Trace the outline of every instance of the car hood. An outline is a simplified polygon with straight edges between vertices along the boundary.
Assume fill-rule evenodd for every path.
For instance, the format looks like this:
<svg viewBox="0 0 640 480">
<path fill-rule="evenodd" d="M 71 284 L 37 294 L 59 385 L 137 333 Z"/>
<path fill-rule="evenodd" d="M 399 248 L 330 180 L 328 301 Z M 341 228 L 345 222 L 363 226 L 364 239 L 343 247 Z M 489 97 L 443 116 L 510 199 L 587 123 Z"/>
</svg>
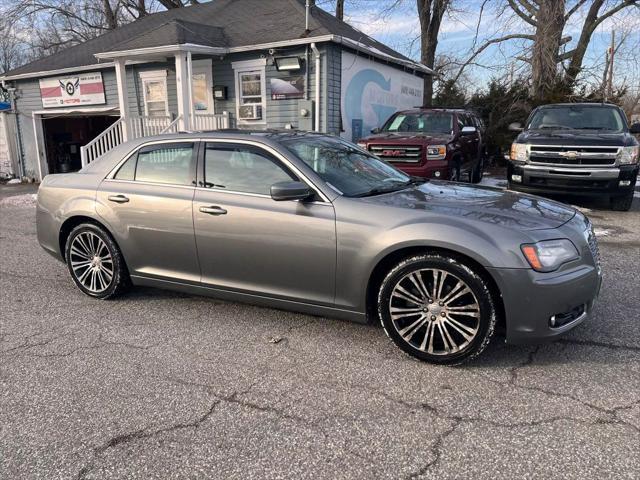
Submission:
<svg viewBox="0 0 640 480">
<path fill-rule="evenodd" d="M 629 134 L 623 133 L 608 133 L 604 131 L 574 130 L 546 130 L 533 130 L 522 132 L 518 137 L 517 141 L 520 143 L 527 143 L 551 145 L 593 146 L 623 146 L 628 144 L 631 140 Z"/>
<path fill-rule="evenodd" d="M 449 143 L 452 139 L 451 135 L 444 134 L 426 133 L 412 132 L 402 133 L 386 132 L 364 138 L 362 141 L 369 142 L 389 143 L 389 144 L 398 142 L 409 143 L 425 143 L 429 144 L 444 143 L 444 144 Z"/>
<path fill-rule="evenodd" d="M 418 186 L 395 192 L 363 198 L 367 202 L 381 204 L 388 206 L 463 218 L 520 230 L 534 230 L 555 228 L 559 227 L 574 217 L 576 210 L 561 203 L 535 196 L 500 190 L 495 188 L 440 181 L 430 181 Z"/>
</svg>

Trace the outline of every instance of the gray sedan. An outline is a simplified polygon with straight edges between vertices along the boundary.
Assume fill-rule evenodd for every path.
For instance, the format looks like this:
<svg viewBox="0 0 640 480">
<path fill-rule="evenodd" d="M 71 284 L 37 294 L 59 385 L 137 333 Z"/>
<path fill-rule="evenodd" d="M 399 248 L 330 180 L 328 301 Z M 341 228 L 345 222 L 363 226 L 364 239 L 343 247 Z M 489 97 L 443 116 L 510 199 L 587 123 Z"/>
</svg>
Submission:
<svg viewBox="0 0 640 480">
<path fill-rule="evenodd" d="M 380 320 L 390 338 L 403 350 L 419 359 L 442 364 L 458 364 L 479 354 L 490 341 L 498 324 L 504 324 L 507 342 L 526 342 L 554 338 L 586 319 L 602 283 L 597 246 L 589 219 L 573 208 L 537 197 L 448 182 L 424 181 L 409 177 L 361 148 L 332 136 L 290 132 L 220 132 L 156 137 L 125 143 L 76 173 L 46 176 L 39 190 L 37 212 L 38 239 L 43 248 L 67 265 L 72 278 L 81 292 L 101 300 L 116 297 L 132 285 L 151 286 L 362 322 Z"/>
</svg>

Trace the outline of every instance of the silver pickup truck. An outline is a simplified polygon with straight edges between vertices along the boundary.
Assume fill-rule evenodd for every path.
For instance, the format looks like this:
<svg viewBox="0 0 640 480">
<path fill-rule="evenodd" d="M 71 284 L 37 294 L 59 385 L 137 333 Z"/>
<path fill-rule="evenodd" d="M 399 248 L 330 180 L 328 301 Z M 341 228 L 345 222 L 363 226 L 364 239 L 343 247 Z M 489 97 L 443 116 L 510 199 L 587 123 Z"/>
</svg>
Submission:
<svg viewBox="0 0 640 480">
<path fill-rule="evenodd" d="M 612 209 L 626 211 L 631 208 L 638 173 L 640 149 L 638 140 L 633 136 L 640 133 L 640 123 L 629 127 L 624 112 L 615 105 L 601 103 L 546 104 L 532 111 L 523 129 L 520 124 L 512 124 L 510 128 L 521 132 L 512 144 L 508 169 L 509 189 L 538 194 L 605 196 L 610 198 Z"/>
</svg>

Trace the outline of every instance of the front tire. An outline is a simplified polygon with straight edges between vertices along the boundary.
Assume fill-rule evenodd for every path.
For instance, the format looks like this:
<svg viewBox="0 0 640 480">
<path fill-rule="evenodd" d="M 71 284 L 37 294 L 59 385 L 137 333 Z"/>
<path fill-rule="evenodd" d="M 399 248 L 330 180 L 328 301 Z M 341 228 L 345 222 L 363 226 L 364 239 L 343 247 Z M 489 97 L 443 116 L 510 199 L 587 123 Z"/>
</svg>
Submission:
<svg viewBox="0 0 640 480">
<path fill-rule="evenodd" d="M 615 211 L 630 211 L 633 201 L 635 186 L 624 195 L 620 196 L 611 197 L 610 201 L 611 209 Z"/>
<path fill-rule="evenodd" d="M 493 334 L 496 321 L 496 311 L 491 293 L 485 280 L 472 269 L 456 258 L 433 253 L 414 256 L 401 261 L 387 274 L 380 287 L 378 298 L 378 313 L 386 333 L 401 350 L 418 359 L 436 364 L 455 365 L 468 361 L 480 354 L 487 346 Z"/>
<path fill-rule="evenodd" d="M 101 299 L 108 299 L 116 296 L 124 292 L 130 284 L 128 272 L 122 255 L 116 243 L 104 229 L 92 223 L 83 223 L 74 228 L 70 233 L 67 239 L 65 249 L 65 257 L 68 269 L 77 287 L 88 296 Z"/>
</svg>

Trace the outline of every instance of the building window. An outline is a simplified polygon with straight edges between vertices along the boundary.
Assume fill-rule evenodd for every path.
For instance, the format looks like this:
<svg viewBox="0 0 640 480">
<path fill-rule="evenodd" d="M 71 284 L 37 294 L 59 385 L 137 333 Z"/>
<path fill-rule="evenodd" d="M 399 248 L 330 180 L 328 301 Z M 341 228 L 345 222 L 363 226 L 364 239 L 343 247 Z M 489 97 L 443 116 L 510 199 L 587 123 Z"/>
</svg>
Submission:
<svg viewBox="0 0 640 480">
<path fill-rule="evenodd" d="M 151 117 L 164 117 L 168 116 L 168 102 L 167 91 L 166 70 L 160 71 L 140 72 L 140 78 L 142 85 L 145 108 L 145 115 Z"/>
<path fill-rule="evenodd" d="M 266 97 L 267 99 L 265 70 L 266 62 L 265 58 L 247 61 L 233 62 L 232 65 L 235 72 L 236 86 L 236 107 L 239 124 L 245 124 L 266 123 Z M 245 106 L 249 106 L 253 108 L 241 108 Z"/>
<path fill-rule="evenodd" d="M 214 113 L 213 91 L 212 80 L 212 64 L 211 60 L 200 60 L 192 62 L 192 90 L 193 110 L 195 114 L 203 114 Z"/>
</svg>

